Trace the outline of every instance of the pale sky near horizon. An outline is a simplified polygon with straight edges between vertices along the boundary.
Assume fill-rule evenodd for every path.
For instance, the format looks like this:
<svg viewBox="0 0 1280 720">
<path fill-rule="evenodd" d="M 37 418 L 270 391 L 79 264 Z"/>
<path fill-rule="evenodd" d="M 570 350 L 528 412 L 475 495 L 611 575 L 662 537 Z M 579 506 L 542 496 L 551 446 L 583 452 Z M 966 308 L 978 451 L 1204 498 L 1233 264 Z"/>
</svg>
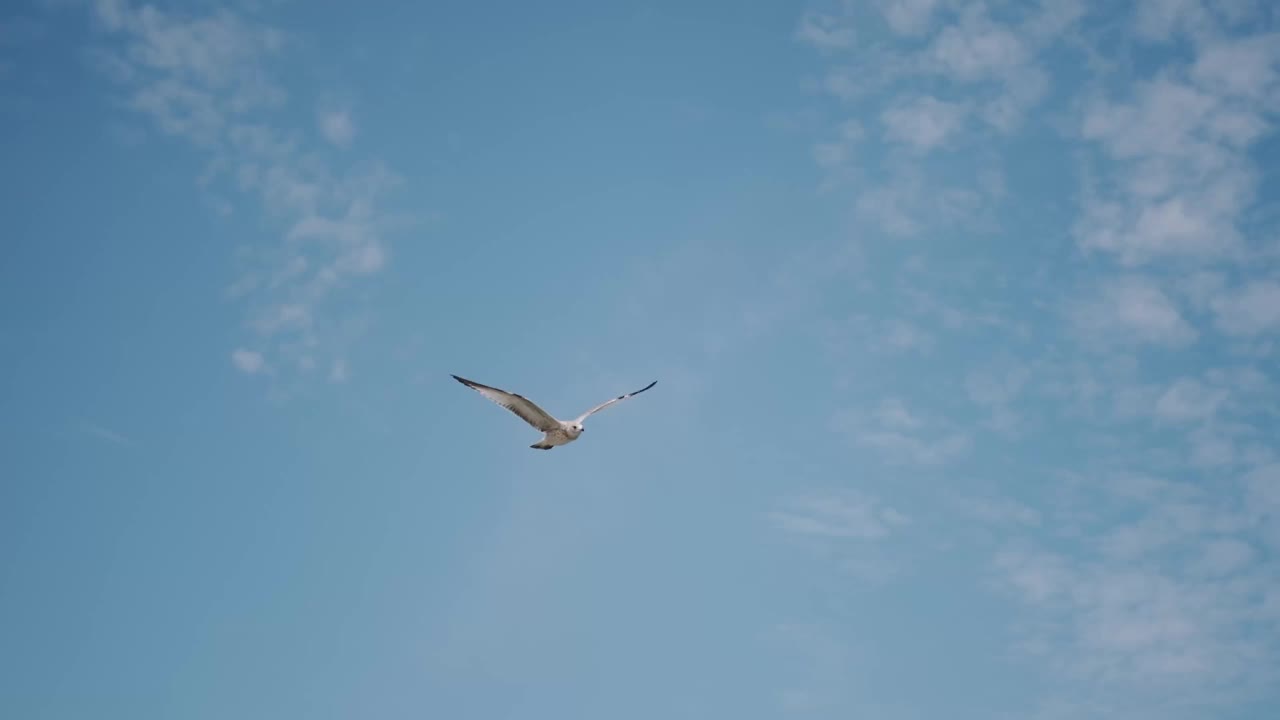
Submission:
<svg viewBox="0 0 1280 720">
<path fill-rule="evenodd" d="M 1260 0 L 1023 1 L 919 0 L 591 3 L 18 0 L 0 11 L 0 572 L 0 718 L 867 718 L 871 720 L 1272 720 L 1280 710 L 1280 6 Z M 451 372 L 521 393 L 563 418 L 657 379 L 656 388 L 593 417 L 583 440 L 545 453 L 527 448 L 539 433 L 449 378 Z"/>
</svg>

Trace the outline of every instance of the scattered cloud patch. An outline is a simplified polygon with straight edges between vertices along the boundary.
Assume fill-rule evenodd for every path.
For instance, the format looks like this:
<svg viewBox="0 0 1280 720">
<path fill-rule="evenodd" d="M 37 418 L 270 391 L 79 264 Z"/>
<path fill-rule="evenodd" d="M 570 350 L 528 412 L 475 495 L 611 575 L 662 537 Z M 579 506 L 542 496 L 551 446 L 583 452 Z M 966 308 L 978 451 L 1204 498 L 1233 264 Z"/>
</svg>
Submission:
<svg viewBox="0 0 1280 720">
<path fill-rule="evenodd" d="M 250 375 L 258 374 L 265 371 L 266 367 L 266 361 L 262 354 L 258 352 L 241 348 L 234 350 L 231 354 L 231 361 L 234 367 L 241 372 Z"/>
<path fill-rule="evenodd" d="M 948 139 L 959 130 L 966 113 L 965 108 L 960 104 L 939 100 L 929 95 L 902 101 L 884 111 L 881 116 L 886 139 L 907 145 L 918 152 L 926 152 L 944 145 Z"/>
<path fill-rule="evenodd" d="M 967 453 L 971 445 L 970 434 L 939 418 L 923 416 L 909 409 L 901 399 L 887 398 L 872 412 L 848 411 L 838 414 L 835 420 L 836 429 L 850 437 L 858 445 L 876 450 L 889 462 L 922 466 L 935 466 L 950 462 Z"/>
<path fill-rule="evenodd" d="M 1278 678 L 1274 666 L 1260 660 L 1280 652 L 1280 639 L 1271 631 L 1280 615 L 1268 600 L 1280 593 L 1280 574 L 1273 560 L 1264 560 L 1256 548 L 1271 544 L 1258 502 L 1249 495 L 1250 481 L 1264 468 L 1210 490 L 1183 483 L 1136 477 L 1077 487 L 1081 492 L 1053 508 L 1049 521 L 1063 527 L 1084 521 L 1078 533 L 1057 532 L 1051 549 L 1015 542 L 997 553 L 993 568 L 1004 585 L 1024 605 L 1023 650 L 1052 659 L 1066 674 L 1063 680 L 1110 696 L 1118 690 L 1124 698 L 1141 698 L 1157 707 L 1230 705 L 1263 691 Z"/>
<path fill-rule="evenodd" d="M 906 524 L 908 520 L 907 516 L 891 507 L 884 506 L 864 494 L 852 491 L 845 491 L 804 496 L 788 501 L 783 508 L 770 515 L 775 527 L 788 532 L 822 537 L 873 540 L 887 536 L 896 528 Z"/>
<path fill-rule="evenodd" d="M 1021 419 L 1015 407 L 1015 403 L 1019 398 L 1030 377 L 1030 370 L 1020 363 L 1006 363 L 979 370 L 971 371 L 965 379 L 965 389 L 970 400 L 988 414 L 987 425 L 993 429 L 1007 433 L 1015 432 L 1021 424 Z"/>
<path fill-rule="evenodd" d="M 1167 422 L 1180 422 L 1203 421 L 1211 418 L 1227 398 L 1227 392 L 1221 388 L 1210 389 L 1194 378 L 1181 378 L 1172 384 L 1157 400 L 1155 408 L 1156 417 Z"/>
<path fill-rule="evenodd" d="M 330 370 L 329 378 L 331 382 L 340 383 L 346 382 L 348 378 L 348 367 L 345 359 L 340 358 L 333 363 Z"/>
<path fill-rule="evenodd" d="M 861 124 L 855 120 L 848 120 L 840 127 L 837 136 L 833 139 L 818 143 L 814 148 L 814 158 L 818 165 L 826 169 L 834 169 L 849 165 L 854 158 L 856 146 L 865 138 L 865 132 Z"/>
<path fill-rule="evenodd" d="M 959 23 L 945 28 L 936 36 L 930 50 L 932 60 L 937 63 L 941 71 L 962 82 L 971 82 L 1012 72 L 1021 68 L 1030 60 L 1030 53 L 1023 43 L 1008 27 L 991 21 L 979 12 L 969 12 L 964 15 Z"/>
<path fill-rule="evenodd" d="M 1274 66 L 1280 54 L 1274 35 L 1222 39 L 1198 48 L 1194 62 L 1166 68 L 1137 84 L 1132 92 L 1117 99 L 1093 98 L 1085 108 L 1081 126 L 1081 137 L 1100 146 L 1109 170 L 1087 181 L 1081 219 L 1075 231 L 1082 248 L 1110 253 L 1125 265 L 1134 266 L 1169 258 L 1208 260 L 1238 257 L 1246 247 L 1240 230 L 1244 211 L 1255 200 L 1260 174 L 1248 151 L 1272 131 L 1279 104 L 1273 100 L 1277 86 Z"/>
<path fill-rule="evenodd" d="M 118 432 L 97 423 L 87 421 L 80 423 L 80 429 L 84 432 L 94 437 L 116 445 L 131 445 L 132 441 L 126 436 Z"/>
<path fill-rule="evenodd" d="M 1280 282 L 1273 280 L 1256 280 L 1242 286 L 1222 291 L 1210 302 L 1216 325 L 1222 332 L 1232 336 L 1255 336 L 1280 331 Z"/>
<path fill-rule="evenodd" d="M 852 47 L 856 40 L 856 34 L 849 18 L 811 11 L 803 14 L 796 32 L 798 38 L 803 42 L 821 51 L 835 51 Z"/>
<path fill-rule="evenodd" d="M 334 110 L 320 112 L 318 122 L 322 134 L 327 141 L 340 148 L 346 148 L 350 146 L 356 135 L 356 128 L 355 123 L 349 111 L 343 110 Z"/>
<path fill-rule="evenodd" d="M 1148 344 L 1173 348 L 1184 347 L 1196 341 L 1199 333 L 1184 317 L 1176 303 L 1157 283 L 1143 276 L 1127 276 L 1110 280 L 1099 288 L 1095 297 L 1081 301 L 1072 311 L 1074 324 L 1086 337 L 1109 343 L 1132 344 Z"/>
<path fill-rule="evenodd" d="M 907 165 L 897 169 L 897 174 L 887 181 L 874 185 L 859 192 L 853 204 L 855 214 L 861 220 L 871 223 L 886 235 L 900 238 L 915 237 L 958 227 L 969 229 L 983 226 L 987 201 L 983 193 L 970 187 L 934 186 L 918 166 Z"/>
<path fill-rule="evenodd" d="M 931 28 L 935 10 L 939 4 L 939 0 L 876 0 L 875 5 L 882 14 L 887 24 L 894 32 L 904 35 L 922 35 Z"/>
<path fill-rule="evenodd" d="M 404 221 L 381 208 L 400 180 L 380 162 L 334 163 L 324 153 L 325 145 L 307 142 L 309 132 L 289 125 L 287 109 L 296 99 L 272 74 L 273 63 L 295 42 L 287 34 L 228 8 L 200 13 L 167 10 L 120 0 L 99 0 L 92 7 L 102 38 L 92 56 L 98 69 L 117 84 L 125 105 L 164 134 L 184 141 L 203 152 L 208 167 L 198 181 L 224 215 L 237 209 L 228 198 L 255 200 L 267 223 L 279 233 L 277 241 L 250 243 L 236 249 L 243 273 L 228 288 L 227 297 L 247 305 L 246 327 L 255 334 L 261 363 L 237 364 L 242 369 L 252 366 L 307 372 L 315 355 L 340 356 L 351 341 L 349 287 L 384 270 L 390 256 L 384 237 Z M 349 147 L 357 130 L 347 109 L 323 111 L 318 118 L 320 132 L 328 146 Z"/>
<path fill-rule="evenodd" d="M 996 527 L 1018 526 L 1029 527 L 1037 527 L 1041 525 L 1043 515 L 1035 508 L 1010 498 L 995 496 L 965 498 L 958 504 L 962 511 L 986 525 Z"/>
<path fill-rule="evenodd" d="M 1280 326 L 1274 148 L 1280 101 L 1280 18 L 1265 3 L 1149 0 L 1121 9 L 1080 2 L 976 3 L 880 0 L 846 4 L 859 40 L 836 53 L 813 54 L 824 70 L 811 88 L 829 103 L 830 124 L 812 153 L 830 197 L 832 170 L 840 170 L 858 241 L 894 280 L 869 279 L 876 296 L 829 346 L 842 349 L 882 402 L 836 414 L 834 427 L 901 476 L 945 473 L 948 482 L 1018 489 L 1018 498 L 966 488 L 951 496 L 947 510 L 978 522 L 959 535 L 998 548 L 992 566 L 997 583 L 1015 603 L 1017 647 L 1038 660 L 1046 690 L 1035 717 L 1213 718 L 1262 698 L 1274 698 L 1280 649 L 1279 476 L 1277 469 L 1275 356 Z M 991 260 L 954 287 L 901 255 L 930 258 L 936 253 L 958 268 L 958 258 Z M 880 134 L 883 144 L 846 142 L 838 129 L 847 122 Z M 983 429 L 1001 430 L 1000 455 L 988 454 Z M 996 477 L 971 479 L 964 474 L 981 463 Z M 944 388 L 935 396 L 919 392 L 917 378 Z M 1037 167 L 1034 187 L 1020 187 L 1029 164 Z M 860 382 L 844 377 L 837 388 L 846 393 Z M 912 506 L 913 517 L 926 517 L 934 508 Z M 888 349 L 895 367 L 880 368 Z"/>
</svg>

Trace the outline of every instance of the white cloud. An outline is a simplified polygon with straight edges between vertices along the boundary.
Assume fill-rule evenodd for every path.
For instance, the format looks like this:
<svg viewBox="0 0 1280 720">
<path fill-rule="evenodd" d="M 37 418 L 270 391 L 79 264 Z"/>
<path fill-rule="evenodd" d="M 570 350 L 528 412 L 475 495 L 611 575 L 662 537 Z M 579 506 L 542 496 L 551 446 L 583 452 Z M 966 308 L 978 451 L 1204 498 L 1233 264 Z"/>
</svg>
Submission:
<svg viewBox="0 0 1280 720">
<path fill-rule="evenodd" d="M 967 452 L 971 444 L 971 439 L 967 434 L 953 431 L 934 438 L 926 438 L 897 431 L 872 429 L 858 433 L 856 439 L 862 445 L 876 449 L 892 460 L 920 465 L 938 465 L 951 461 Z"/>
<path fill-rule="evenodd" d="M 935 9 L 938 4 L 938 0 L 876 0 L 876 5 L 883 15 L 888 25 L 897 33 L 905 35 L 919 35 L 925 33 L 931 26 Z"/>
<path fill-rule="evenodd" d="M 340 383 L 346 382 L 348 378 L 348 366 L 344 359 L 339 358 L 335 360 L 330 369 L 330 373 L 329 378 L 331 382 Z"/>
<path fill-rule="evenodd" d="M 1182 347 L 1195 341 L 1199 334 L 1183 317 L 1175 302 L 1155 282 L 1140 276 L 1130 276 L 1112 280 L 1099 288 L 1095 297 L 1081 303 L 1074 309 L 1073 320 L 1078 330 L 1095 339 L 1123 343 L 1146 343 L 1171 347 Z"/>
<path fill-rule="evenodd" d="M 280 355 L 277 367 L 301 367 L 301 354 L 340 356 L 352 338 L 341 318 L 350 312 L 337 308 L 343 289 L 384 269 L 389 255 L 382 237 L 395 222 L 379 206 L 398 179 L 380 163 L 357 163 L 351 171 L 337 172 L 318 147 L 308 147 L 306 129 L 281 124 L 289 97 L 269 73 L 269 63 L 287 44 L 283 33 L 225 8 L 201 16 L 131 4 L 125 0 L 100 0 L 94 4 L 95 16 L 107 37 L 94 56 L 100 68 L 120 86 L 129 106 L 162 132 L 187 141 L 205 151 L 209 166 L 198 182 L 210 194 L 217 187 L 257 200 L 269 223 L 281 231 L 279 243 L 238 248 L 243 274 L 229 287 L 228 296 L 249 306 L 249 327 L 259 335 L 258 368 Z M 319 115 L 320 132 L 329 143 L 343 148 L 351 143 L 356 128 L 346 110 L 332 110 Z M 220 194 L 213 196 L 216 208 L 233 209 Z"/>
<path fill-rule="evenodd" d="M 1199 468 L 1219 468 L 1232 466 L 1236 463 L 1238 455 L 1235 443 L 1232 438 L 1220 432 L 1211 426 L 1195 429 L 1188 437 L 1191 443 L 1190 452 L 1190 463 Z"/>
<path fill-rule="evenodd" d="M 833 169 L 845 166 L 849 164 L 853 156 L 855 146 L 863 140 L 865 133 L 860 123 L 855 120 L 848 120 L 840 126 L 838 136 L 834 139 L 817 144 L 814 149 L 814 157 L 819 166 L 828 169 Z"/>
<path fill-rule="evenodd" d="M 958 24 L 947 27 L 936 36 L 931 51 L 932 59 L 939 64 L 944 72 L 963 82 L 970 82 L 993 76 L 1004 76 L 1024 66 L 1030 58 L 1027 48 L 1009 28 L 980 16 L 969 14 Z"/>
<path fill-rule="evenodd" d="M 923 424 L 921 420 L 910 412 L 901 400 L 894 398 L 890 398 L 883 401 L 877 413 L 877 419 L 883 427 L 898 429 L 914 429 L 919 427 Z"/>
<path fill-rule="evenodd" d="M 1006 553 L 999 561 L 1003 574 L 1039 620 L 1033 632 L 1042 634 L 1024 645 L 1090 688 L 1124 688 L 1124 697 L 1145 697 L 1149 703 L 1212 703 L 1219 687 L 1231 684 L 1237 700 L 1252 686 L 1256 692 L 1273 674 L 1252 664 L 1265 647 L 1247 631 L 1255 611 L 1250 600 L 1220 587 L 1214 580 L 1199 580 L 1134 566 L 1100 566 L 1075 563 L 1063 557 L 1045 554 L 1021 556 Z M 1218 568 L 1227 573 L 1228 563 Z"/>
<path fill-rule="evenodd" d="M 972 86 L 982 83 L 994 84 L 997 89 L 995 96 L 981 102 L 978 114 L 988 124 L 1005 133 L 1011 133 L 1021 127 L 1025 113 L 1043 98 L 1049 87 L 1049 76 L 1035 63 L 1036 43 L 1055 40 L 1079 16 L 1076 12 L 1045 9 L 1043 13 L 1032 17 L 1020 28 L 989 20 L 982 5 L 975 5 L 963 12 L 959 22 L 948 26 L 936 35 L 924 62 L 937 72 L 963 86 Z"/>
<path fill-rule="evenodd" d="M 304 331 L 312 325 L 312 316 L 310 307 L 303 304 L 291 303 L 267 307 L 257 315 L 252 324 L 261 335 L 271 337 L 283 332 L 292 331 Z"/>
<path fill-rule="evenodd" d="M 934 466 L 949 462 L 965 454 L 971 447 L 971 437 L 941 418 L 925 416 L 908 408 L 904 402 L 896 398 L 886 398 L 875 412 L 857 411 L 846 411 L 838 414 L 834 422 L 836 429 L 846 434 L 857 444 L 879 451 L 889 462 L 925 466 Z"/>
<path fill-rule="evenodd" d="M 822 51 L 833 51 L 852 47 L 856 39 L 855 31 L 849 18 L 810 11 L 803 14 L 796 36 L 802 41 Z"/>
<path fill-rule="evenodd" d="M 1017 433 L 1022 423 L 1019 415 L 1013 406 L 1027 383 L 1031 372 L 1019 362 L 1003 362 L 983 370 L 970 371 L 965 380 L 965 389 L 971 401 L 988 412 L 990 416 L 985 425 L 1002 433 L 1009 434 Z"/>
<path fill-rule="evenodd" d="M 900 101 L 883 111 L 881 117 L 887 139 L 908 145 L 918 151 L 926 152 L 941 146 L 961 128 L 967 111 L 963 105 L 945 101 L 929 96 L 922 96 Z"/>
<path fill-rule="evenodd" d="M 242 372 L 250 375 L 257 374 L 264 371 L 266 367 L 265 359 L 261 353 L 241 348 L 234 350 L 231 354 L 231 360 L 233 365 Z"/>
<path fill-rule="evenodd" d="M 920 72 L 919 64 L 914 58 L 902 56 L 877 45 L 850 49 L 855 58 L 848 64 L 833 65 L 824 73 L 818 87 L 828 95 L 848 103 L 866 98 L 891 86 L 896 82 L 910 77 Z"/>
<path fill-rule="evenodd" d="M 1033 507 L 1009 498 L 999 497 L 975 497 L 959 501 L 960 509 L 980 521 L 990 525 L 1035 527 L 1041 525 L 1042 513 Z M 1027 582 L 1037 582 L 1035 579 Z"/>
<path fill-rule="evenodd" d="M 984 193 L 969 187 L 932 187 L 925 173 L 910 165 L 899 166 L 892 178 L 859 193 L 853 207 L 859 219 L 873 223 L 889 236 L 908 237 L 938 230 L 950 231 L 958 227 L 971 228 L 986 227 L 984 223 L 990 203 Z"/>
<path fill-rule="evenodd" d="M 1137 4 L 1136 29 L 1140 36 L 1150 40 L 1168 40 L 1174 33 L 1184 29 L 1191 29 L 1208 26 L 1208 17 L 1199 0 L 1143 0 Z"/>
<path fill-rule="evenodd" d="M 1187 66 L 1172 65 L 1136 86 L 1136 93 L 1119 100 L 1094 99 L 1086 108 L 1081 125 L 1082 137 L 1099 143 L 1108 160 L 1120 162 L 1118 169 L 1103 174 L 1103 182 L 1087 184 L 1083 216 L 1075 230 L 1081 246 L 1113 254 L 1124 264 L 1134 265 L 1166 258 L 1214 259 L 1238 257 L 1246 244 L 1239 228 L 1242 215 L 1255 198 L 1259 174 L 1247 151 L 1273 129 L 1272 117 L 1279 109 L 1275 64 L 1280 55 L 1274 35 L 1215 40 L 1199 47 L 1196 59 Z"/>
<path fill-rule="evenodd" d="M 1264 519 L 1280 510 L 1280 463 L 1272 463 L 1252 470 L 1244 479 L 1244 484 L 1246 488 L 1248 507 L 1251 514 L 1257 519 Z"/>
<path fill-rule="evenodd" d="M 886 469 L 898 477 L 992 461 L 994 478 L 947 474 L 962 499 L 948 507 L 978 520 L 960 534 L 984 542 L 1012 540 L 996 557 L 997 576 L 1019 608 L 1012 628 L 1024 649 L 1042 659 L 1046 685 L 1090 700 L 1088 708 L 1062 702 L 1061 717 L 1215 718 L 1216 703 L 1238 706 L 1253 692 L 1274 687 L 1280 653 L 1280 571 L 1274 559 L 1280 544 L 1280 484 L 1273 430 L 1277 400 L 1269 379 L 1280 320 L 1273 213 L 1265 203 L 1275 173 L 1257 153 L 1270 148 L 1280 104 L 1278 37 L 1262 34 L 1229 2 L 1142 3 L 1120 11 L 1075 1 L 1033 3 L 875 3 L 899 39 L 859 24 L 859 43 L 828 69 L 825 88 L 840 116 L 881 122 L 887 153 L 867 143 L 854 154 L 829 131 L 813 156 L 825 169 L 856 166 L 854 208 L 863 247 L 927 255 L 938 246 L 879 241 L 874 232 L 948 240 L 960 224 L 1008 198 L 1023 219 L 1045 210 L 1036 227 L 1051 228 L 1063 196 L 1035 204 L 1047 186 L 1017 187 L 1016 172 L 1029 159 L 991 136 L 1025 130 L 1023 139 L 1064 170 L 1040 176 L 1054 185 L 1080 172 L 1080 214 L 1066 224 L 1082 257 L 1065 264 L 1052 235 L 1027 237 L 1011 262 L 1028 273 L 1021 279 L 977 269 L 949 304 L 933 282 L 928 293 L 949 312 L 973 314 L 977 298 L 1035 296 L 999 322 L 966 325 L 1001 331 L 974 369 L 973 356 L 949 348 L 947 333 L 918 314 L 904 314 L 892 288 L 916 266 L 879 283 L 875 307 L 895 310 L 855 321 L 864 388 L 874 386 L 885 346 L 935 349 L 930 358 L 893 358 L 952 377 L 946 399 L 914 386 L 908 394 L 875 386 L 887 399 L 836 415 L 832 424 L 866 455 L 909 467 Z M 1033 427 L 1054 446 L 1075 448 L 1061 469 L 1033 442 L 988 456 L 983 427 Z M 1036 497 L 1035 502 L 971 493 L 1007 482 Z M 979 182 L 980 168 L 1001 165 L 1011 171 L 1005 189 Z M 814 514 L 789 518 L 812 536 L 833 531 Z M 988 361 L 993 345 L 1028 351 L 1002 363 Z M 1045 307 L 1065 308 L 1064 323 L 1036 323 Z M 1158 46 L 1134 40 L 1131 23 L 1141 23 Z M 1056 301 L 1062 285 L 1079 279 L 1079 291 Z M 971 251 L 946 245 L 948 263 Z M 1010 334 L 1009 316 L 1033 318 Z M 913 517 L 927 517 L 931 508 L 912 505 Z M 958 398 L 968 416 L 950 414 Z M 1277 18 L 1264 2 L 1255 11 Z"/>
<path fill-rule="evenodd" d="M 1280 102 L 1276 97 L 1278 81 L 1277 66 L 1280 62 L 1280 33 L 1271 33 L 1240 39 L 1218 41 L 1202 49 L 1191 70 L 1191 77 L 1202 87 L 1222 94 L 1260 103 L 1274 110 Z"/>
<path fill-rule="evenodd" d="M 1064 560 L 1054 555 L 1022 548 L 1010 548 L 1001 551 L 994 557 L 994 564 L 1006 581 L 1024 597 L 1033 603 L 1044 603 L 1060 593 L 1070 584 L 1070 573 Z"/>
<path fill-rule="evenodd" d="M 1202 421 L 1213 416 L 1226 399 L 1228 394 L 1225 390 L 1208 388 L 1194 378 L 1181 378 L 1172 384 L 1158 399 L 1155 408 L 1156 417 L 1166 421 L 1177 422 Z"/>
<path fill-rule="evenodd" d="M 1267 483 L 1268 469 L 1260 468 L 1242 478 L 1222 477 L 1211 489 L 1139 476 L 1081 478 L 1048 509 L 1044 525 L 1058 530 L 1047 537 L 1007 545 L 993 557 L 997 576 L 1022 604 L 1017 626 L 1023 635 L 1023 648 L 1063 672 L 1063 682 L 1078 682 L 1099 700 L 1144 703 L 1162 718 L 1178 707 L 1237 703 L 1271 685 L 1278 678 L 1273 664 L 1266 661 L 1280 646 L 1266 629 L 1280 617 L 1270 613 L 1268 602 L 1280 589 L 1275 562 L 1255 549 L 1266 536 L 1266 505 L 1254 488 Z"/>
<path fill-rule="evenodd" d="M 858 198 L 855 205 L 855 210 L 860 217 L 875 222 L 884 233 L 896 236 L 909 236 L 918 233 L 922 226 L 915 206 L 923 200 L 918 196 L 919 188 L 917 184 L 908 182 L 874 188 L 864 192 Z M 911 340 L 919 336 L 905 328 L 904 340 L 906 345 L 915 346 Z"/>
<path fill-rule="evenodd" d="M 973 371 L 968 374 L 965 385 L 969 397 L 976 403 L 985 407 L 1007 406 L 1020 394 L 1029 377 L 1027 368 L 1018 363 L 1006 363 L 997 368 L 984 371 Z"/>
<path fill-rule="evenodd" d="M 321 111 L 318 122 L 321 132 L 325 139 L 336 146 L 343 148 L 350 146 L 356 134 L 356 129 L 354 121 L 349 111 L 343 110 Z"/>
<path fill-rule="evenodd" d="M 1223 577 L 1232 575 L 1246 569 L 1255 559 L 1255 552 L 1250 544 L 1233 538 L 1209 540 L 1202 548 L 1192 567 L 1199 574 L 1214 577 Z"/>
<path fill-rule="evenodd" d="M 897 319 L 887 321 L 883 336 L 883 344 L 892 351 L 904 352 L 915 351 L 920 352 L 927 351 L 933 347 L 934 341 L 933 336 L 912 323 Z"/>
<path fill-rule="evenodd" d="M 1211 303 L 1217 327 L 1225 333 L 1238 336 L 1251 336 L 1280 330 L 1280 283 L 1273 280 L 1257 280 L 1240 287 L 1225 291 L 1214 297 Z"/>
<path fill-rule="evenodd" d="M 984 104 L 981 111 L 982 118 L 990 125 L 1007 134 L 1012 133 L 1021 127 L 1027 110 L 1037 103 L 1047 94 L 1049 83 L 1047 74 L 1038 68 L 1032 66 L 1021 68 L 1006 78 L 1004 92 Z"/>
<path fill-rule="evenodd" d="M 132 444 L 128 437 L 118 432 L 103 426 L 97 423 L 85 421 L 80 424 L 80 428 L 85 432 L 93 436 L 117 445 L 128 445 Z"/>
<path fill-rule="evenodd" d="M 843 491 L 807 495 L 792 499 L 784 504 L 783 508 L 770 514 L 775 527 L 788 532 L 830 538 L 872 540 L 884 538 L 896 528 L 909 522 L 908 517 L 891 507 L 884 506 L 872 498 L 854 491 Z"/>
</svg>

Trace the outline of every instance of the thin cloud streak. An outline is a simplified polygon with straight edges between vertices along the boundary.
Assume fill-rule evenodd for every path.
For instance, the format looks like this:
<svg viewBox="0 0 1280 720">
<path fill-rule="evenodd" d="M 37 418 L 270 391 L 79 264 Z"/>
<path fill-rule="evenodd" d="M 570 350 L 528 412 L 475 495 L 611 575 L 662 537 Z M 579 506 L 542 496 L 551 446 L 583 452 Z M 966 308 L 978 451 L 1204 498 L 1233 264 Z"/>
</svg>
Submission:
<svg viewBox="0 0 1280 720">
<path fill-rule="evenodd" d="M 124 446 L 128 446 L 133 444 L 131 439 L 124 435 L 99 424 L 89 421 L 84 421 L 79 424 L 80 430 L 92 436 L 116 445 Z"/>
</svg>

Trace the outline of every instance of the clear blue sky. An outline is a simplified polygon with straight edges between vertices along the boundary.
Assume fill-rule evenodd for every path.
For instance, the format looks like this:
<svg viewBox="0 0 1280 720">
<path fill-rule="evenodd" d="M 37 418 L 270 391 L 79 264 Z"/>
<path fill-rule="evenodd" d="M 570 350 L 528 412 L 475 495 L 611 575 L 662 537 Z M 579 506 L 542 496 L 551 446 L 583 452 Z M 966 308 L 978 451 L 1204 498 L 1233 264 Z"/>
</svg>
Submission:
<svg viewBox="0 0 1280 720">
<path fill-rule="evenodd" d="M 1280 62 L 1280 11 L 1265 1 L 1030 2 L 923 0 L 595 3 L 20 0 L 0 13 L 0 717 L 34 718 L 743 718 L 1270 720 L 1280 711 Z M 654 390 L 594 417 L 583 440 L 546 453 L 528 449 L 538 433 L 449 378 L 452 372 L 525 394 L 562 418 L 657 379 Z"/>
</svg>

